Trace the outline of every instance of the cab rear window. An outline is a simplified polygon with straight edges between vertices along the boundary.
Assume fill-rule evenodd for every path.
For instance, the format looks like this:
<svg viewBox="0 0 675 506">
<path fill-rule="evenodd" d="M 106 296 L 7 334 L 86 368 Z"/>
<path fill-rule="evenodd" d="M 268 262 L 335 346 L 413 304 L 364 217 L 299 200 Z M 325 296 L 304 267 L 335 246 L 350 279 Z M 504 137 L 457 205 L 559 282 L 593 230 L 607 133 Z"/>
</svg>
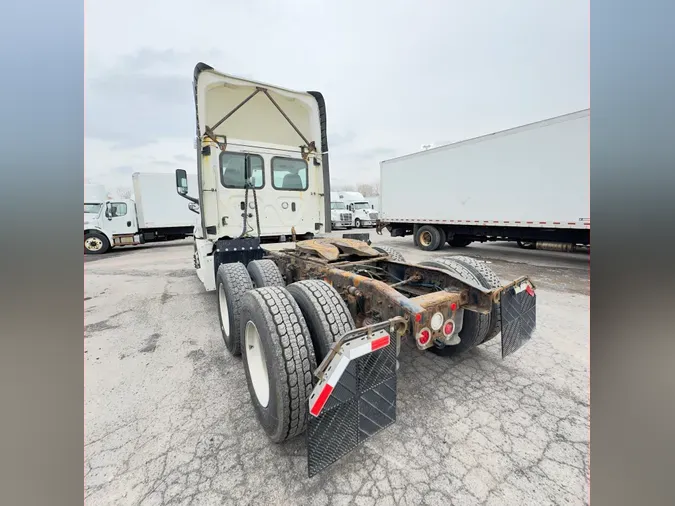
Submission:
<svg viewBox="0 0 675 506">
<path fill-rule="evenodd" d="M 305 191 L 308 187 L 308 165 L 304 160 L 291 158 L 279 157 L 273 157 L 271 161 L 272 183 L 273 187 L 278 190 L 297 191 Z"/>
</svg>

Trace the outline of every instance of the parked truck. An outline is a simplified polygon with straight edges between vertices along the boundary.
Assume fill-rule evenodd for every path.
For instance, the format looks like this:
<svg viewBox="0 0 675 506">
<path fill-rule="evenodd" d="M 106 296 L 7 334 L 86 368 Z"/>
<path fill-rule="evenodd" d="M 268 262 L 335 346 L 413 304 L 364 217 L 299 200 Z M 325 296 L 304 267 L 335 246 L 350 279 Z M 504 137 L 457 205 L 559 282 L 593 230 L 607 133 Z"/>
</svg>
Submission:
<svg viewBox="0 0 675 506">
<path fill-rule="evenodd" d="M 501 334 L 502 356 L 508 356 L 530 339 L 536 323 L 536 295 L 533 283 L 526 276 L 503 284 L 486 264 L 464 256 L 441 258 L 417 265 L 407 263 L 400 253 L 387 247 L 371 247 L 367 241 L 323 236 L 331 227 L 328 144 L 325 100 L 319 92 L 301 92 L 230 76 L 200 62 L 194 70 L 194 93 L 197 123 L 198 179 L 194 186 L 183 170 L 176 170 L 176 192 L 199 206 L 200 225 L 195 228 L 195 268 L 206 290 L 216 292 L 221 335 L 227 352 L 241 356 L 251 401 L 264 433 L 277 444 L 306 432 L 309 476 L 314 475 L 396 420 L 397 360 L 402 339 L 411 339 L 420 352 L 427 350 L 446 356 L 467 351 Z M 235 381 L 229 387 L 235 391 L 242 386 Z M 421 388 L 436 388 L 432 381 Z"/>
<path fill-rule="evenodd" d="M 377 228 L 378 234 L 386 227 L 392 236 L 413 236 L 415 245 L 424 250 L 436 250 L 447 244 L 453 247 L 464 247 L 475 241 L 517 241 L 521 247 L 531 248 L 537 246 L 570 250 L 579 245 L 590 246 L 590 218 L 589 149 L 590 109 L 576 112 L 457 143 L 436 147 L 380 163 L 381 217 Z"/>
<path fill-rule="evenodd" d="M 373 227 L 377 224 L 378 214 L 373 203 L 366 198 L 359 192 L 347 191 L 331 192 L 331 202 L 340 202 L 344 203 L 348 211 L 351 213 L 352 219 L 351 227 L 361 228 L 364 227 Z"/>
<path fill-rule="evenodd" d="M 135 245 L 152 242 L 182 239 L 192 235 L 196 216 L 185 201 L 175 194 L 175 176 L 171 173 L 138 173 L 132 175 L 134 199 L 108 199 L 102 185 L 95 185 L 85 188 L 84 223 L 84 254 L 102 254 L 117 246 Z M 190 179 L 196 184 L 197 178 L 191 175 Z"/>
</svg>

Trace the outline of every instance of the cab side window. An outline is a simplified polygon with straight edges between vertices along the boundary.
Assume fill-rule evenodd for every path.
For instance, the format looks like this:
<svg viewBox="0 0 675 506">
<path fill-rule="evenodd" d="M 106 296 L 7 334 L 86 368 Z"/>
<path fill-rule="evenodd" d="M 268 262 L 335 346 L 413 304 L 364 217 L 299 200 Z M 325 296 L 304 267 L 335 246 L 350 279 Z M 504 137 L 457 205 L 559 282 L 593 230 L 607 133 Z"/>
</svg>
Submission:
<svg viewBox="0 0 675 506">
<path fill-rule="evenodd" d="M 112 203 L 111 206 L 111 216 L 114 217 L 121 217 L 126 215 L 127 213 L 127 204 L 125 203 Z"/>
</svg>

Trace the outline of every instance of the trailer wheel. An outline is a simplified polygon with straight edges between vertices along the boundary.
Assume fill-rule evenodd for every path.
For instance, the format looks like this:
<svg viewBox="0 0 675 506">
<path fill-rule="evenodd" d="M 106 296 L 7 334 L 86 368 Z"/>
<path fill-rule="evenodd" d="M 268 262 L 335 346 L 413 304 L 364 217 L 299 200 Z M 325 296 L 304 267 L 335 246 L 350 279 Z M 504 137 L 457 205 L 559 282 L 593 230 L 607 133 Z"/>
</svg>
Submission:
<svg viewBox="0 0 675 506">
<path fill-rule="evenodd" d="M 435 251 L 445 243 L 445 232 L 441 229 L 431 225 L 426 225 L 419 227 L 415 236 L 419 248 L 426 251 Z"/>
<path fill-rule="evenodd" d="M 289 285 L 288 290 L 299 306 L 308 326 L 316 355 L 317 364 L 321 363 L 336 341 L 347 332 L 356 328 L 353 319 L 344 301 L 337 291 L 329 284 L 321 280 L 304 280 Z"/>
<path fill-rule="evenodd" d="M 253 283 L 254 288 L 258 288 L 268 286 L 285 286 L 285 282 L 278 267 L 272 260 L 266 259 L 250 261 L 247 269 Z"/>
<path fill-rule="evenodd" d="M 406 261 L 404 257 L 398 249 L 392 248 L 388 246 L 373 246 L 373 249 L 379 251 L 388 255 L 392 261 L 398 262 L 405 263 Z"/>
<path fill-rule="evenodd" d="M 451 247 L 455 247 L 459 248 L 467 246 L 473 242 L 472 240 L 462 236 L 455 236 L 451 239 L 447 240 L 447 244 L 451 246 Z"/>
<path fill-rule="evenodd" d="M 459 344 L 452 346 L 446 346 L 442 348 L 433 347 L 428 349 L 439 356 L 449 356 L 466 351 L 475 347 L 482 343 L 486 338 L 490 330 L 491 315 L 465 310 L 464 312 L 462 330 L 458 333 L 461 340 Z M 464 264 L 454 260 L 455 257 L 443 257 L 434 260 L 420 263 L 419 266 L 426 266 L 448 271 L 460 277 L 481 285 L 480 279 Z"/>
<path fill-rule="evenodd" d="M 453 256 L 448 258 L 464 264 L 470 269 L 481 285 L 488 289 L 495 289 L 502 286 L 501 281 L 496 273 L 484 262 L 465 256 Z M 499 303 L 493 303 L 493 307 L 490 320 L 490 328 L 487 335 L 481 344 L 487 342 L 497 336 L 501 330 L 501 321 L 500 317 L 501 313 Z"/>
<path fill-rule="evenodd" d="M 263 287 L 247 292 L 243 297 L 241 315 L 243 354 L 247 383 L 256 415 L 267 435 L 274 443 L 279 443 L 302 433 L 306 429 L 308 402 L 313 386 L 313 372 L 316 367 L 314 350 L 308 329 L 299 307 L 287 290 L 281 287 Z"/>
<path fill-rule="evenodd" d="M 253 289 L 253 284 L 246 268 L 242 263 L 221 264 L 217 270 L 216 281 L 218 296 L 219 317 L 222 336 L 227 350 L 233 355 L 238 357 L 241 353 L 240 317 L 242 302 L 242 298 L 245 293 Z"/>
<path fill-rule="evenodd" d="M 110 249 L 110 242 L 104 234 L 95 231 L 91 231 L 84 234 L 84 254 L 102 254 Z"/>
</svg>

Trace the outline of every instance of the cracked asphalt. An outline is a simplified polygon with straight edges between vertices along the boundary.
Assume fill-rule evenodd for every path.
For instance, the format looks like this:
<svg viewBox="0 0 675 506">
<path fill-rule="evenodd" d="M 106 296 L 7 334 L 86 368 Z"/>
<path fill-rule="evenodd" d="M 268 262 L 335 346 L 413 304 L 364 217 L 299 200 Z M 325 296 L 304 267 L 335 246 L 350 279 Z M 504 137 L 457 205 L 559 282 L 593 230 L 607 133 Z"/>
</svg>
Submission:
<svg viewBox="0 0 675 506">
<path fill-rule="evenodd" d="M 215 293 L 205 293 L 192 268 L 192 247 L 189 241 L 132 249 L 85 260 L 85 500 L 88 505 L 208 505 L 212 504 L 309 505 L 564 505 L 589 504 L 589 289 L 588 255 L 521 250 L 510 244 L 473 245 L 464 249 L 427 253 L 413 248 L 412 239 L 376 235 L 371 231 L 373 241 L 399 248 L 409 262 L 457 253 L 487 260 L 503 281 L 528 273 L 538 286 L 538 329 L 533 339 L 516 353 L 501 361 L 499 338 L 457 358 L 445 359 L 404 344 L 400 358 L 397 422 L 321 474 L 307 479 L 305 441 L 300 437 L 278 446 L 267 441 L 251 406 L 241 359 L 228 356 L 220 336 Z"/>
</svg>

